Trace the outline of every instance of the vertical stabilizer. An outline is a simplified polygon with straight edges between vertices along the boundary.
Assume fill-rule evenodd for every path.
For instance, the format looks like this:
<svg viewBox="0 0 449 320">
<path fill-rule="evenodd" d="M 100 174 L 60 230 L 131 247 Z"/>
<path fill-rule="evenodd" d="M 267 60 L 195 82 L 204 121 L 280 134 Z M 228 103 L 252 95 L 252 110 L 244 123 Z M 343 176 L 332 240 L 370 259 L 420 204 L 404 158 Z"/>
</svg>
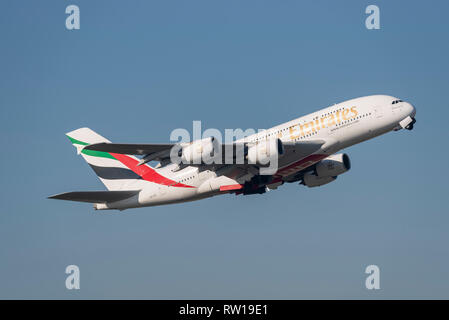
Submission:
<svg viewBox="0 0 449 320">
<path fill-rule="evenodd" d="M 106 152 L 82 149 L 86 146 L 94 143 L 109 142 L 110 141 L 88 128 L 82 128 L 66 133 L 67 136 L 77 150 L 77 153 L 81 155 L 94 171 L 109 191 L 110 190 L 115 190 L 132 189 L 133 184 L 137 190 L 136 180 L 141 180 L 141 177 L 127 167 L 121 162 L 115 158 L 113 154 Z"/>
</svg>

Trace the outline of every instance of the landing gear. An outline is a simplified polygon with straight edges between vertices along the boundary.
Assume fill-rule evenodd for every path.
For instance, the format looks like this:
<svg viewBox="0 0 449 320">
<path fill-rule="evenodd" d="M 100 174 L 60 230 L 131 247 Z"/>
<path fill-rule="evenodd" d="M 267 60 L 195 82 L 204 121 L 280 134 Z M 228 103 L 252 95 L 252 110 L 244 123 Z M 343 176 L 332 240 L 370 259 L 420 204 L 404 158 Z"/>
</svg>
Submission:
<svg viewBox="0 0 449 320">
<path fill-rule="evenodd" d="M 412 118 L 412 122 L 405 127 L 405 129 L 409 130 L 413 130 L 414 126 L 414 125 L 416 122 L 415 118 Z"/>
</svg>

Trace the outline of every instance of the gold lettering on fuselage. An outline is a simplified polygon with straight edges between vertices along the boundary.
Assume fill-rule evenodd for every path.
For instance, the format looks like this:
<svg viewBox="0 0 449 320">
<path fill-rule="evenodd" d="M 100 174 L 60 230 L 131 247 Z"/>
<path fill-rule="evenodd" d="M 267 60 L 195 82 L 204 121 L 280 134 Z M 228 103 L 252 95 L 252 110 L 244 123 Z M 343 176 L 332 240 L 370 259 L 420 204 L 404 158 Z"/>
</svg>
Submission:
<svg viewBox="0 0 449 320">
<path fill-rule="evenodd" d="M 342 117 L 344 121 L 346 121 L 350 119 L 347 117 L 350 111 L 351 110 L 344 108 L 346 109 L 343 109 L 342 113 Z"/>
<path fill-rule="evenodd" d="M 299 138 L 299 137 L 303 137 L 313 133 L 321 129 L 328 128 L 341 123 L 343 121 L 347 121 L 356 118 L 358 115 L 357 107 L 355 106 L 349 108 L 344 108 L 328 114 L 323 115 L 319 117 L 314 120 L 301 124 L 297 124 L 290 127 L 289 126 L 290 140 L 295 140 Z"/>
<path fill-rule="evenodd" d="M 294 125 L 289 128 L 290 135 L 290 139 L 293 140 L 294 140 L 300 137 L 300 134 L 295 134 L 295 128 L 298 128 L 298 125 Z"/>
<path fill-rule="evenodd" d="M 327 117 L 321 117 L 320 122 L 321 120 L 321 126 L 323 129 L 326 128 L 325 122 L 326 118 Z"/>
<path fill-rule="evenodd" d="M 336 117 L 336 122 L 339 124 L 341 122 L 340 115 L 340 110 L 337 110 L 336 112 L 336 116 L 335 119 Z"/>
<path fill-rule="evenodd" d="M 328 117 L 329 120 L 328 121 L 327 126 L 328 128 L 336 124 L 335 117 L 333 114 L 330 114 Z"/>
</svg>

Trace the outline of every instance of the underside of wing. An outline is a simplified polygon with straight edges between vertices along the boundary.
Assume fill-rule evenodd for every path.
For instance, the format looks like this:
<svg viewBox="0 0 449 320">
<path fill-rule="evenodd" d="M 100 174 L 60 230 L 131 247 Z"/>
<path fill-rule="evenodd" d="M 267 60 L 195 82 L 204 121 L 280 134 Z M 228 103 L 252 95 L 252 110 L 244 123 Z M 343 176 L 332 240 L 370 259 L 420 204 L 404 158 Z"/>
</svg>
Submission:
<svg viewBox="0 0 449 320">
<path fill-rule="evenodd" d="M 312 140 L 314 141 L 289 142 L 284 145 L 284 156 L 280 160 L 279 166 L 280 168 L 276 175 L 282 177 L 286 177 L 294 175 L 308 168 L 329 155 L 326 154 L 326 147 L 328 144 L 323 140 Z"/>
<path fill-rule="evenodd" d="M 138 194 L 140 190 L 126 190 L 121 191 L 79 191 L 63 193 L 48 197 L 50 199 L 54 199 L 74 201 L 82 202 L 95 203 L 104 203 L 118 201 L 126 199 Z"/>
</svg>

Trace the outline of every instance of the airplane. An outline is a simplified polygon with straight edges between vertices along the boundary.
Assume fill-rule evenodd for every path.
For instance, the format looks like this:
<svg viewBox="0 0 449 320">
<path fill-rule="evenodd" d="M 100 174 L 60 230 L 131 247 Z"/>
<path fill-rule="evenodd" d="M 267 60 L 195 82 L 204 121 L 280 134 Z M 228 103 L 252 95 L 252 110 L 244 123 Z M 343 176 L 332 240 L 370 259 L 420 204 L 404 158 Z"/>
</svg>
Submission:
<svg viewBox="0 0 449 320">
<path fill-rule="evenodd" d="M 413 105 L 396 97 L 385 95 L 372 95 L 345 101 L 263 131 L 252 134 L 227 144 L 220 144 L 212 137 L 185 143 L 147 144 L 119 144 L 113 143 L 88 128 L 77 129 L 66 134 L 73 145 L 94 171 L 109 191 L 80 191 L 57 194 L 48 198 L 92 203 L 95 210 L 125 209 L 187 202 L 224 194 L 248 195 L 259 194 L 276 189 L 283 184 L 297 182 L 308 187 L 317 187 L 335 181 L 337 177 L 350 169 L 351 163 L 348 155 L 338 151 L 389 132 L 403 129 L 412 130 L 416 121 L 415 117 L 416 111 Z M 278 163 L 269 175 L 261 171 L 272 161 Z M 217 154 L 216 161 L 211 163 L 204 160 L 204 155 L 214 156 L 211 153 Z M 149 162 L 158 164 L 152 166 Z"/>
</svg>

